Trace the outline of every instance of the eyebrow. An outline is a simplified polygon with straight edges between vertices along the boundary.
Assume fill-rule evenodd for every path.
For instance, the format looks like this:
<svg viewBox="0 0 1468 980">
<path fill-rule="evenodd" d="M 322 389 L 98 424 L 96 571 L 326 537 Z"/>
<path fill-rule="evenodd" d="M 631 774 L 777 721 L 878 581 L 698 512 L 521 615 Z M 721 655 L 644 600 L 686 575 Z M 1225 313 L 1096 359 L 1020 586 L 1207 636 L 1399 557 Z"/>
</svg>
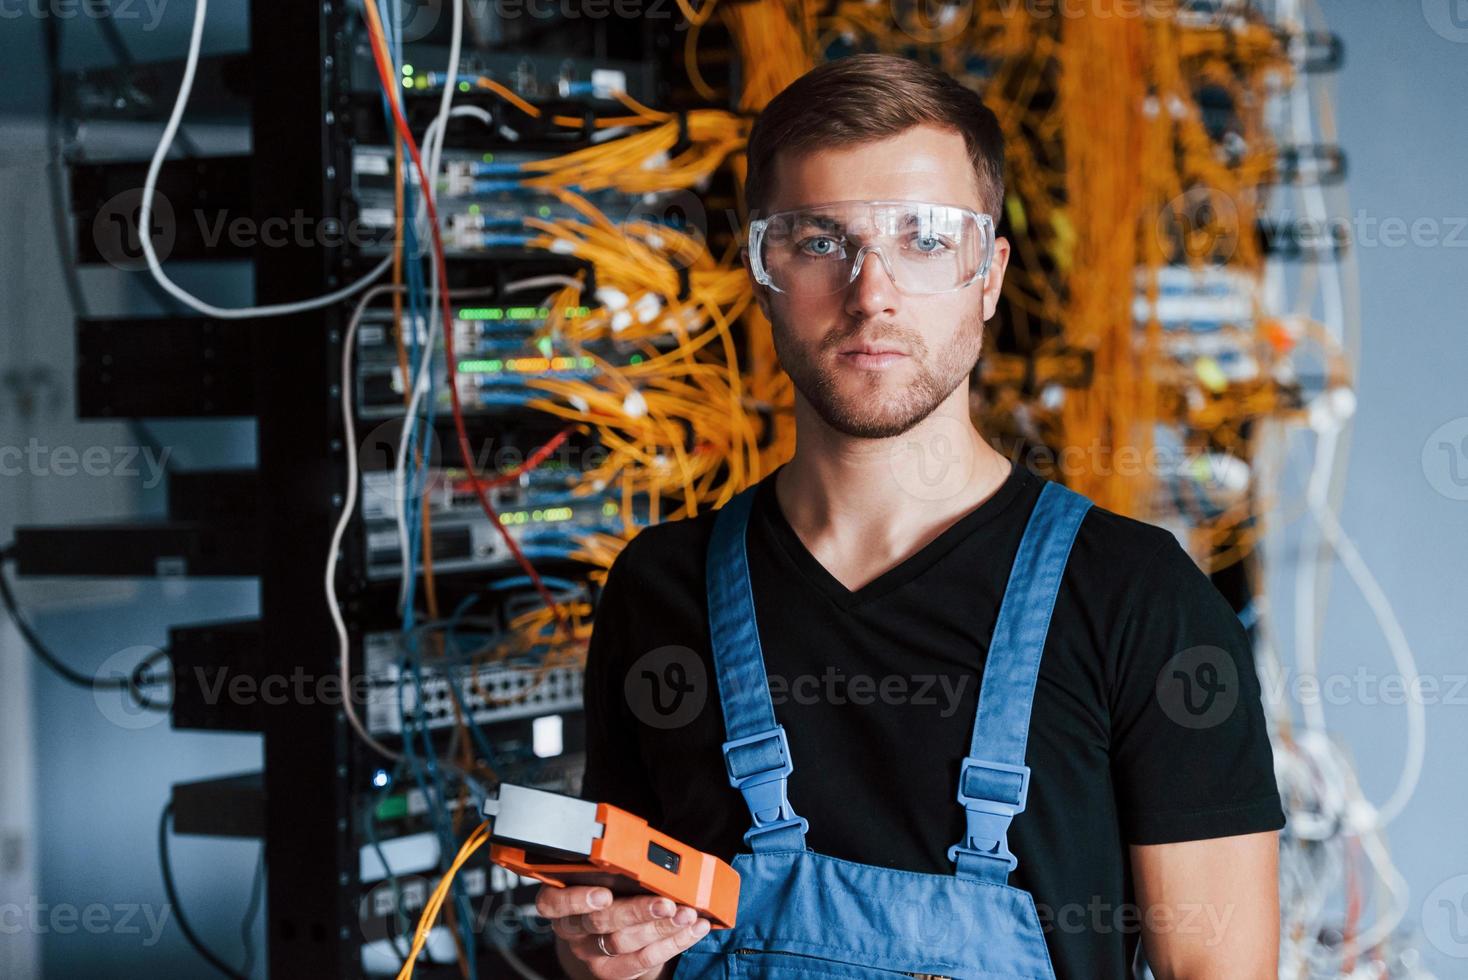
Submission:
<svg viewBox="0 0 1468 980">
<path fill-rule="evenodd" d="M 792 225 L 792 233 L 798 233 L 812 228 L 824 231 L 845 232 L 845 225 L 838 219 L 822 215 L 806 214 L 800 214 Z M 905 230 L 915 226 L 921 226 L 925 224 L 931 227 L 935 223 L 930 220 L 926 220 L 914 209 L 908 212 L 901 223 L 901 227 Z"/>
<path fill-rule="evenodd" d="M 802 231 L 811 228 L 828 231 L 844 231 L 844 225 L 837 219 L 821 215 L 800 214 L 792 227 L 792 231 Z"/>
</svg>

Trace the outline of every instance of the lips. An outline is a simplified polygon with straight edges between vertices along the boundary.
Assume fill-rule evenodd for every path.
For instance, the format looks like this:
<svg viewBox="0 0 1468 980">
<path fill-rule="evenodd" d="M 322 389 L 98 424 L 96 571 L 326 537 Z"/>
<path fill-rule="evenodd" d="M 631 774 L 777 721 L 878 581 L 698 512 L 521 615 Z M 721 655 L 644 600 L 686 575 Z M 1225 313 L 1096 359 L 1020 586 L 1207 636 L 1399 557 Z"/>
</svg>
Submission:
<svg viewBox="0 0 1468 980">
<path fill-rule="evenodd" d="M 850 354 L 873 355 L 879 355 L 890 354 L 902 356 L 906 356 L 904 351 L 893 348 L 888 348 L 876 346 L 859 346 L 842 350 L 840 353 L 844 355 Z"/>
<path fill-rule="evenodd" d="M 907 357 L 905 353 L 891 348 L 869 347 L 856 347 L 840 352 L 840 359 L 846 364 L 857 368 L 869 370 L 884 370 L 898 363 Z"/>
</svg>

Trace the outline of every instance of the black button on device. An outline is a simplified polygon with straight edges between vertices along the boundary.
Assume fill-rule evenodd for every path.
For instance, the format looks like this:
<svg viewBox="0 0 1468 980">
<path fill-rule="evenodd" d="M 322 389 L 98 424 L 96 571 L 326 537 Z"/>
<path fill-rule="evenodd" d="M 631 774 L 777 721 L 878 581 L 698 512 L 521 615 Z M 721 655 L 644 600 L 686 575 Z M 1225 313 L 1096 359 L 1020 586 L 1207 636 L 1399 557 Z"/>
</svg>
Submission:
<svg viewBox="0 0 1468 980">
<path fill-rule="evenodd" d="M 661 846 L 654 842 L 649 842 L 647 857 L 653 863 L 667 870 L 676 874 L 679 868 L 681 856 L 677 853 Z"/>
</svg>

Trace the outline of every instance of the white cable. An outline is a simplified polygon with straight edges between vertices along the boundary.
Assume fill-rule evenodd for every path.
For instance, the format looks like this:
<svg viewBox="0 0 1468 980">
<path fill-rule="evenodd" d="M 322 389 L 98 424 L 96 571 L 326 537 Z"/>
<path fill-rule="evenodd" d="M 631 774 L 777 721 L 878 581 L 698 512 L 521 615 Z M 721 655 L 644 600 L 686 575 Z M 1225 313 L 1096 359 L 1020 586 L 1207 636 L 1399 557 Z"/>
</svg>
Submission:
<svg viewBox="0 0 1468 980">
<path fill-rule="evenodd" d="M 358 293 L 391 268 L 391 255 L 353 284 L 328 294 L 307 300 L 272 305 L 238 308 L 223 308 L 207 303 L 178 286 L 165 274 L 151 241 L 151 219 L 158 178 L 163 163 L 171 149 L 189 100 L 200 56 L 208 0 L 196 0 L 196 9 L 183 76 L 176 101 L 146 175 L 138 219 L 139 239 L 149 271 L 160 287 L 178 301 L 204 315 L 219 319 L 247 319 L 289 315 L 333 305 Z"/>
<path fill-rule="evenodd" d="M 328 549 L 324 577 L 326 598 L 338 641 L 338 669 L 342 692 L 350 692 L 350 640 L 336 591 L 336 570 L 342 538 L 356 508 L 360 475 L 351 395 L 353 387 L 351 380 L 352 357 L 359 326 L 367 306 L 375 299 L 386 294 L 405 291 L 402 286 L 381 286 L 372 289 L 362 296 L 349 322 L 342 344 L 340 387 L 347 475 L 345 497 Z M 399 760 L 402 755 L 384 745 L 372 736 L 360 720 L 352 696 L 343 696 L 343 707 L 348 722 L 364 744 L 390 760 Z"/>
<path fill-rule="evenodd" d="M 410 554 L 407 521 L 406 468 L 409 442 L 418 426 L 417 411 L 431 384 L 433 358 L 440 323 L 438 252 L 429 244 L 429 286 L 426 316 L 427 326 L 417 376 L 404 382 L 411 387 L 394 468 L 393 497 L 402 564 L 397 612 L 401 615 L 405 612 L 409 588 L 414 572 Z M 425 134 L 422 145 L 426 152 L 424 174 L 420 193 L 426 203 L 415 212 L 415 229 L 423 225 L 416 241 L 432 243 L 431 236 L 440 231 L 427 226 L 430 210 L 427 203 L 437 204 L 437 178 L 443 140 L 452 111 L 452 101 L 457 81 L 463 33 L 463 9 L 460 0 L 452 0 L 452 30 L 450 48 L 439 112 Z M 417 322 L 410 325 L 416 336 Z"/>
<path fill-rule="evenodd" d="M 1376 825 L 1383 828 L 1402 812 L 1413 794 L 1421 774 L 1425 757 L 1426 725 L 1420 678 L 1409 642 L 1390 602 L 1350 537 L 1341 525 L 1328 497 L 1328 480 L 1312 474 L 1307 499 L 1312 513 L 1326 542 L 1335 553 L 1368 604 L 1382 631 L 1405 687 L 1408 730 L 1407 758 L 1394 792 L 1377 812 Z M 1326 425 L 1320 433 L 1316 473 L 1329 473 L 1321 462 L 1333 456 L 1339 423 Z"/>
</svg>

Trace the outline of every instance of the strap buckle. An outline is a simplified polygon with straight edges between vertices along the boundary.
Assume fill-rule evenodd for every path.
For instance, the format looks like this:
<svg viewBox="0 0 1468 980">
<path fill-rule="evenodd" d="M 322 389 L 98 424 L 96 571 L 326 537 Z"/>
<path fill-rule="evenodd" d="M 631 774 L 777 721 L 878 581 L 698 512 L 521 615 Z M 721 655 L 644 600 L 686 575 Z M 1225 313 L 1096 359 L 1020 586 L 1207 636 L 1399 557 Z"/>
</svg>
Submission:
<svg viewBox="0 0 1468 980">
<path fill-rule="evenodd" d="M 965 807 L 967 820 L 966 834 L 963 840 L 948 849 L 948 858 L 962 868 L 974 866 L 976 859 L 1001 861 L 1011 872 L 1017 865 L 1017 859 L 1009 850 L 1007 844 L 1007 830 L 1014 816 L 1026 808 L 1031 769 L 1025 765 L 1015 765 L 985 760 L 970 756 L 963 759 L 960 773 L 957 800 Z M 965 792 L 971 785 L 970 776 L 975 778 L 974 788 L 978 789 L 980 796 Z M 1013 777 L 1018 777 L 1018 787 L 1013 788 Z"/>
<path fill-rule="evenodd" d="M 787 796 L 787 778 L 794 770 L 785 730 L 782 725 L 747 737 L 730 740 L 722 744 L 729 782 L 743 794 L 755 824 L 742 836 L 747 845 L 752 837 L 769 832 L 798 827 L 802 836 L 808 828 L 808 820 L 795 814 Z M 735 759 L 736 750 L 757 746 L 763 748 L 770 743 L 777 750 L 779 762 L 773 767 L 744 772 Z"/>
</svg>

